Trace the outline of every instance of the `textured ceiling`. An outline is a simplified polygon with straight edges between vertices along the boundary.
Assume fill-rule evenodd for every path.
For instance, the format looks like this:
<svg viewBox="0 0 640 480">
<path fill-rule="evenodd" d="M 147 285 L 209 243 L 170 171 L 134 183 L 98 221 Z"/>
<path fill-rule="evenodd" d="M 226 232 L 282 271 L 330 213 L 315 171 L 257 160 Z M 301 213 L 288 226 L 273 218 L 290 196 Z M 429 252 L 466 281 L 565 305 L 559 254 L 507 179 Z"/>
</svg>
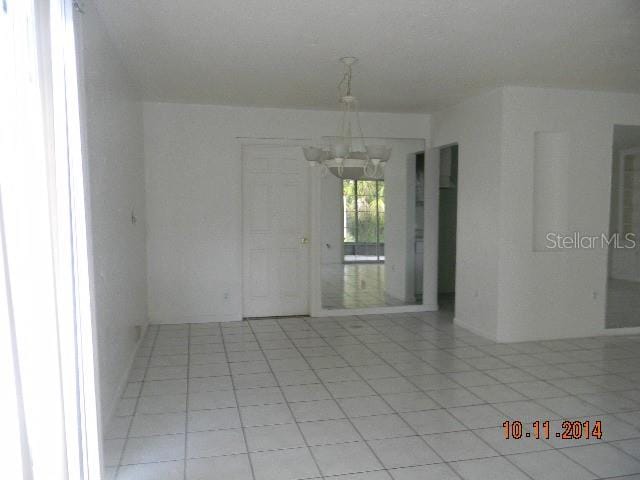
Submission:
<svg viewBox="0 0 640 480">
<path fill-rule="evenodd" d="M 340 56 L 351 55 L 361 58 L 354 72 L 354 90 L 363 110 L 415 112 L 432 111 L 489 88 L 507 84 L 640 92 L 640 0 L 223 0 L 93 0 L 132 77 L 140 84 L 145 100 L 156 101 L 327 109 L 336 107 L 336 87 L 341 75 Z"/>
</svg>

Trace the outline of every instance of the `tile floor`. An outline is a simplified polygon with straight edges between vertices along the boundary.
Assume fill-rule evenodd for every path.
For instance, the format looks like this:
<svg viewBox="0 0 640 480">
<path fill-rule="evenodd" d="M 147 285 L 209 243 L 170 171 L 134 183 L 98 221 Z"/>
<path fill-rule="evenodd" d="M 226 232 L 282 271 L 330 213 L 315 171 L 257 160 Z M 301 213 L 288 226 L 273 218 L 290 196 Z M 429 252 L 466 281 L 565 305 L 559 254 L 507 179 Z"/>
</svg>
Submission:
<svg viewBox="0 0 640 480">
<path fill-rule="evenodd" d="M 105 433 L 106 478 L 121 480 L 283 480 L 306 479 L 353 480 L 466 480 L 640 479 L 640 337 L 605 337 L 498 345 L 452 325 L 450 312 L 323 319 L 268 319 L 237 323 L 150 326 L 114 420 Z M 518 419 L 528 422 L 538 418 L 551 420 L 551 439 L 505 440 L 500 426 L 505 419 Z M 603 421 L 603 440 L 562 440 L 554 437 L 563 418 Z"/>
<path fill-rule="evenodd" d="M 355 263 L 353 264 L 331 264 L 322 266 L 322 307 L 329 309 L 341 309 L 364 308 L 383 306 L 396 306 L 408 304 L 403 300 L 392 297 L 385 292 L 385 264 L 373 263 Z"/>
</svg>

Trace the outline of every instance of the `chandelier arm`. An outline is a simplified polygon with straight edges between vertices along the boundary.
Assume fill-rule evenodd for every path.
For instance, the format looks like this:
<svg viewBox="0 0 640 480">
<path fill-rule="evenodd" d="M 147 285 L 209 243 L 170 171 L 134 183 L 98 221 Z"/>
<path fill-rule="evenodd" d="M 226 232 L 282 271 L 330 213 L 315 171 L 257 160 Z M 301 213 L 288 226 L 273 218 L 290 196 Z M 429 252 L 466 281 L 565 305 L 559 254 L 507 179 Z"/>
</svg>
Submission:
<svg viewBox="0 0 640 480">
<path fill-rule="evenodd" d="M 348 76 L 347 72 L 345 72 L 340 82 L 339 83 L 337 88 L 338 92 L 338 100 L 340 101 L 343 96 L 344 96 L 343 87 L 344 86 L 346 81 L 347 81 Z"/>
<path fill-rule="evenodd" d="M 364 165 L 363 170 L 364 175 L 368 177 L 372 178 L 376 175 L 377 171 L 377 166 L 373 164 L 370 160 L 367 160 L 367 163 Z M 373 172 L 370 171 L 372 170 L 367 170 L 370 168 L 368 167 L 373 167 Z"/>
</svg>

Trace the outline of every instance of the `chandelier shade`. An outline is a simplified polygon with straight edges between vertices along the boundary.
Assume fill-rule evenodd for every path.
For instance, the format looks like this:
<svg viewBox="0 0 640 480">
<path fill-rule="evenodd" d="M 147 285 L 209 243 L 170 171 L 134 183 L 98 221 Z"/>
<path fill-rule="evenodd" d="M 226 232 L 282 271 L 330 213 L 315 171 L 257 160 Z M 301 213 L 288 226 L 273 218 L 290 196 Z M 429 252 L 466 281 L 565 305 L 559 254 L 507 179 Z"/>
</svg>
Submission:
<svg viewBox="0 0 640 480">
<path fill-rule="evenodd" d="M 319 165 L 323 168 L 323 172 L 329 172 L 340 178 L 349 179 L 374 179 L 378 180 L 384 178 L 384 168 L 391 155 L 391 148 L 385 145 L 367 145 L 360 123 L 358 104 L 356 97 L 352 95 L 351 89 L 352 77 L 352 65 L 358 60 L 353 57 L 345 57 L 340 60 L 345 66 L 344 76 L 338 86 L 339 96 L 339 103 L 342 114 L 338 127 L 337 135 L 332 137 L 322 137 L 322 146 L 306 146 L 302 148 L 306 160 L 313 166 Z"/>
</svg>

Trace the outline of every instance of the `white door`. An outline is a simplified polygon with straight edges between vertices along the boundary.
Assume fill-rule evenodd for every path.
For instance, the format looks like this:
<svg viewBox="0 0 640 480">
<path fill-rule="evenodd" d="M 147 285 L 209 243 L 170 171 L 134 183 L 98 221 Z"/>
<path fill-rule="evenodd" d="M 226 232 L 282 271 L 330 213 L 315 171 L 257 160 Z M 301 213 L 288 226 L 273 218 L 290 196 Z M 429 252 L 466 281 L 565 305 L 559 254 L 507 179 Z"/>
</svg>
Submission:
<svg viewBox="0 0 640 480">
<path fill-rule="evenodd" d="M 243 146 L 243 316 L 250 317 L 305 315 L 309 314 L 309 210 L 310 200 L 308 167 L 302 156 L 301 147 L 265 146 Z"/>
</svg>

